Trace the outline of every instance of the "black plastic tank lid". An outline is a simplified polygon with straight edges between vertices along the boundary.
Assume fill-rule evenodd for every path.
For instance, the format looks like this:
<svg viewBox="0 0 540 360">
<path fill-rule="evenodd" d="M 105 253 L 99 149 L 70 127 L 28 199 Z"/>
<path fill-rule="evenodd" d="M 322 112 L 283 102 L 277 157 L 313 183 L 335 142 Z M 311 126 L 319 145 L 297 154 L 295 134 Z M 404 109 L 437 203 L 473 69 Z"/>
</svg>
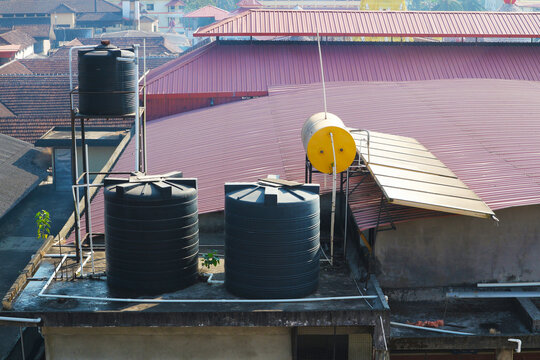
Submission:
<svg viewBox="0 0 540 360">
<path fill-rule="evenodd" d="M 139 195 L 144 195 L 144 189 L 139 186 L 147 184 L 160 193 L 162 197 L 168 198 L 172 195 L 173 187 L 180 189 L 187 187 L 197 188 L 197 179 L 183 178 L 183 173 L 180 171 L 158 175 L 148 175 L 138 172 L 133 174 L 127 178 L 107 177 L 104 181 L 104 186 L 112 186 L 116 185 L 115 189 L 117 195 L 122 196 L 129 191 L 139 187 L 140 193 Z"/>
</svg>

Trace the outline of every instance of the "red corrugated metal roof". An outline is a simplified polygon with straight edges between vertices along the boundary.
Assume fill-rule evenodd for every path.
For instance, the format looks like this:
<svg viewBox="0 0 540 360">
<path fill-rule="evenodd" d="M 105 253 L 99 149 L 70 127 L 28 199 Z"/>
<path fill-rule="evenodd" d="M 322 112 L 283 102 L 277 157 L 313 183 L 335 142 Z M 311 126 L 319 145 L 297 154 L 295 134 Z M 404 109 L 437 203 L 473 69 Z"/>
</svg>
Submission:
<svg viewBox="0 0 540 360">
<path fill-rule="evenodd" d="M 340 116 L 347 126 L 406 136 L 413 136 L 433 153 L 494 210 L 517 206 L 540 204 L 540 124 L 537 117 L 540 112 L 540 83 L 527 81 L 477 80 L 469 79 L 370 84 L 336 83 L 328 85 L 328 110 Z M 199 178 L 199 207 L 201 214 L 221 210 L 224 202 L 223 186 L 226 181 L 253 181 L 270 174 L 277 174 L 287 179 L 303 181 L 305 156 L 300 137 L 300 130 L 305 120 L 316 111 L 322 110 L 322 91 L 319 85 L 308 85 L 271 92 L 269 96 L 190 112 L 165 118 L 148 123 L 148 158 L 149 172 L 154 174 L 182 170 L 185 176 Z M 374 227 L 377 221 L 380 192 L 369 182 L 360 186 L 351 198 L 354 215 L 362 229 Z M 425 210 L 389 205 L 390 212 L 396 222 L 441 214 Z M 95 231 L 103 231 L 103 199 L 99 196 L 94 202 L 92 217 Z M 115 170 L 128 171 L 133 168 L 133 141 L 118 161 Z M 315 174 L 314 178 L 327 192 L 331 184 L 331 177 Z M 383 216 L 383 223 L 389 221 Z"/>
<path fill-rule="evenodd" d="M 540 37 L 540 13 L 469 12 L 397 11 L 364 11 L 342 10 L 297 10 L 253 9 L 217 23 L 198 29 L 193 35 L 198 37 L 214 36 L 316 36 L 318 32 L 322 36 L 354 36 L 399 37 L 500 37 L 535 38 Z"/>
<path fill-rule="evenodd" d="M 229 16 L 229 12 L 212 5 L 208 5 L 203 7 L 184 15 L 185 18 L 215 18 L 216 21 L 224 19 Z"/>
<path fill-rule="evenodd" d="M 419 44 L 369 44 L 328 42 L 322 44 L 322 50 L 326 81 L 399 81 L 468 78 L 489 78 L 531 80 L 540 80 L 540 46 L 528 44 Z M 259 96 L 267 94 L 269 87 L 278 85 L 307 84 L 321 81 L 317 44 L 313 42 L 273 42 L 220 41 L 211 43 L 151 71 L 148 77 L 147 88 L 149 95 L 178 94 L 193 96 Z"/>
</svg>

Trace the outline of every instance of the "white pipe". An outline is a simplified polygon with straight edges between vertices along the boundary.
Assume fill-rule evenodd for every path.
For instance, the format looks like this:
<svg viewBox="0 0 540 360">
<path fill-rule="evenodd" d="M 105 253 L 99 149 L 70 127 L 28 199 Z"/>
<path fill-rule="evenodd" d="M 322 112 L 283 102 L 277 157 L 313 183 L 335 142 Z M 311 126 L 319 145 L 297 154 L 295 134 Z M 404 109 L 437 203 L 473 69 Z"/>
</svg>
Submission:
<svg viewBox="0 0 540 360">
<path fill-rule="evenodd" d="M 421 330 L 450 334 L 459 335 L 474 336 L 475 334 L 470 333 L 453 331 L 440 329 L 425 327 L 395 322 L 390 322 L 391 326 L 407 328 Z"/>
<path fill-rule="evenodd" d="M 43 320 L 40 318 L 28 318 L 12 317 L 0 316 L 0 321 L 12 322 L 27 323 L 39 323 Z"/>
<path fill-rule="evenodd" d="M 520 339 L 513 338 L 509 338 L 508 340 L 509 342 L 513 342 L 517 343 L 517 347 L 516 352 L 519 353 L 521 352 L 522 342 Z"/>
<path fill-rule="evenodd" d="M 140 171 L 140 140 L 139 135 L 140 130 L 139 107 L 139 97 L 138 99 L 139 93 L 138 85 L 139 73 L 138 75 L 139 70 L 138 66 L 139 64 L 138 60 L 139 48 L 139 44 L 134 44 L 135 64 L 135 71 L 134 73 L 136 86 L 135 87 L 135 99 L 136 103 L 135 122 L 135 165 L 135 171 Z"/>
<path fill-rule="evenodd" d="M 203 275 L 208 277 L 207 282 L 209 284 L 224 284 L 224 281 L 222 280 L 213 280 L 213 277 L 214 273 L 209 273 L 211 274 L 205 273 Z"/>
<path fill-rule="evenodd" d="M 349 296 L 327 297 L 311 298 L 289 299 L 145 299 L 123 298 L 96 297 L 86 296 L 75 296 L 51 294 L 44 294 L 40 293 L 39 296 L 44 297 L 68 299 L 86 300 L 95 301 L 118 302 L 149 303 L 288 303 L 311 302 L 316 302 L 342 300 L 373 299 L 377 298 L 377 295 L 357 296 Z"/>
<path fill-rule="evenodd" d="M 76 206 L 75 207 L 75 220 L 77 224 L 77 233 L 79 241 L 78 242 L 78 246 L 80 259 L 79 259 L 81 264 L 83 263 L 82 244 L 80 226 L 80 210 L 79 197 L 78 186 L 72 186 L 72 191 Z M 84 276 L 84 272 L 82 272 L 83 277 Z"/>
<path fill-rule="evenodd" d="M 336 193 L 336 160 L 334 142 L 333 135 L 330 131 L 330 136 L 331 140 L 333 155 L 333 173 L 332 194 L 331 215 L 330 234 L 330 238 L 331 254 L 330 252 L 331 265 L 333 265 L 334 255 L 333 247 L 334 239 L 335 215 Z"/>
<path fill-rule="evenodd" d="M 324 71 L 322 59 L 322 55 L 320 43 L 320 38 L 318 30 L 317 32 L 317 39 L 319 56 L 321 71 L 321 75 L 323 91 L 323 101 L 324 105 L 325 119 L 327 119 L 327 101 L 325 84 Z"/>
<path fill-rule="evenodd" d="M 80 276 L 84 276 L 84 274 L 83 270 L 84 266 L 85 266 L 92 256 L 92 254 L 89 254 L 84 261 L 80 266 L 78 271 L 76 273 L 77 276 L 80 272 L 82 275 Z"/>
<path fill-rule="evenodd" d="M 384 326 L 382 318 L 382 316 L 379 316 L 380 321 L 381 325 L 382 333 L 384 341 L 385 349 L 387 352 L 388 350 L 387 343 L 385 333 Z"/>
<path fill-rule="evenodd" d="M 345 214 L 344 219 L 345 217 L 344 232 L 344 242 L 343 240 L 344 246 L 343 244 L 344 250 L 343 249 L 344 254 L 344 258 L 346 258 L 346 251 L 347 239 L 348 219 L 348 203 L 349 183 L 349 168 L 347 168 L 346 173 L 346 184 L 345 205 Z"/>
<path fill-rule="evenodd" d="M 147 133 L 146 131 L 147 109 L 147 89 L 146 91 L 147 74 L 150 70 L 147 70 L 146 59 L 146 37 L 143 40 L 143 66 L 144 72 L 143 95 L 143 105 L 144 109 L 143 118 L 143 146 L 144 172 L 146 175 L 147 171 L 147 150 L 146 137 Z"/>
<path fill-rule="evenodd" d="M 478 283 L 477 286 L 478 288 L 499 287 L 540 287 L 540 282 L 523 282 L 521 283 Z"/>
<path fill-rule="evenodd" d="M 64 255 L 58 266 L 56 268 L 42 289 L 39 294 L 41 297 L 41 295 L 48 287 L 53 280 L 56 275 L 61 268 L 68 257 L 68 255 Z"/>
<path fill-rule="evenodd" d="M 450 292 L 446 294 L 446 298 L 540 298 L 540 291 L 497 291 L 470 291 L 468 292 Z"/>
<path fill-rule="evenodd" d="M 93 241 L 92 233 L 91 218 L 91 202 L 88 198 L 87 205 L 88 209 L 86 209 L 88 217 L 88 227 L 87 232 L 89 236 L 89 240 L 91 256 L 92 274 L 96 273 L 95 272 L 94 258 Z M 86 181 L 86 196 L 89 197 L 90 195 L 90 189 L 89 182 L 90 184 L 89 171 L 89 151 L 88 144 L 85 144 L 86 152 L 86 168 L 87 170 L 85 175 Z"/>
<path fill-rule="evenodd" d="M 284 299 L 143 299 L 121 298 L 97 297 L 71 295 L 49 294 L 45 294 L 45 292 L 68 257 L 66 254 L 61 261 L 44 286 L 38 295 L 38 296 L 43 297 L 69 299 L 87 300 L 96 301 L 123 302 L 148 303 L 286 303 L 309 302 L 316 302 L 338 300 L 375 299 L 379 297 L 375 295 L 357 296 L 320 297 L 316 298 Z"/>
</svg>

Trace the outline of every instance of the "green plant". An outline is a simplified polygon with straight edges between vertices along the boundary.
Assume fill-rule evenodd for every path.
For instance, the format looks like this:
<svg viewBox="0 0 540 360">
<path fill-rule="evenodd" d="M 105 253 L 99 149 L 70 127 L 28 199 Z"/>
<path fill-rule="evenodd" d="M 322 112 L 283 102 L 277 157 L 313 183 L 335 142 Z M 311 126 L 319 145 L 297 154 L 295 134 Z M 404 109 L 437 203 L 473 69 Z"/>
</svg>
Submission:
<svg viewBox="0 0 540 360">
<path fill-rule="evenodd" d="M 50 217 L 49 213 L 45 210 L 41 210 L 36 213 L 35 218 L 37 229 L 37 238 L 40 239 L 46 239 L 50 234 Z"/>
<path fill-rule="evenodd" d="M 210 252 L 206 253 L 202 255 L 202 266 L 204 266 L 208 268 L 208 269 L 212 266 L 217 266 L 220 262 L 220 260 L 215 249 Z"/>
</svg>

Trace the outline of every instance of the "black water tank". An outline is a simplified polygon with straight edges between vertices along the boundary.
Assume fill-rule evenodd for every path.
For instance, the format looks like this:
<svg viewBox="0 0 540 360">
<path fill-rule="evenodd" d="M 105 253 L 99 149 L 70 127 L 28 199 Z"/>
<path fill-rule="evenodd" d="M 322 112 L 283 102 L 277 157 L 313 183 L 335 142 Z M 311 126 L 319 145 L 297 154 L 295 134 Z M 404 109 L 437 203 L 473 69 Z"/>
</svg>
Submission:
<svg viewBox="0 0 540 360">
<path fill-rule="evenodd" d="M 230 183 L 225 185 L 225 283 L 227 290 L 238 296 L 250 298 L 297 298 L 306 296 L 317 290 L 319 273 L 320 221 L 319 186 L 310 184 L 295 186 L 277 186 L 266 183 Z"/>
<path fill-rule="evenodd" d="M 107 282 L 112 291 L 134 294 L 155 294 L 175 291 L 193 284 L 198 279 L 198 255 L 199 245 L 197 199 L 197 179 L 182 178 L 181 173 L 164 176 L 134 176 L 129 179 L 105 179 L 105 230 L 107 273 Z"/>
<path fill-rule="evenodd" d="M 79 106 L 79 114 L 90 115 L 106 115 L 115 116 L 134 114 L 136 110 L 136 99 L 137 81 L 135 77 L 136 67 L 134 61 L 135 57 L 133 49 L 120 49 L 114 46 L 110 45 L 108 41 L 102 41 L 101 45 L 89 50 L 79 50 L 78 57 Z"/>
</svg>

